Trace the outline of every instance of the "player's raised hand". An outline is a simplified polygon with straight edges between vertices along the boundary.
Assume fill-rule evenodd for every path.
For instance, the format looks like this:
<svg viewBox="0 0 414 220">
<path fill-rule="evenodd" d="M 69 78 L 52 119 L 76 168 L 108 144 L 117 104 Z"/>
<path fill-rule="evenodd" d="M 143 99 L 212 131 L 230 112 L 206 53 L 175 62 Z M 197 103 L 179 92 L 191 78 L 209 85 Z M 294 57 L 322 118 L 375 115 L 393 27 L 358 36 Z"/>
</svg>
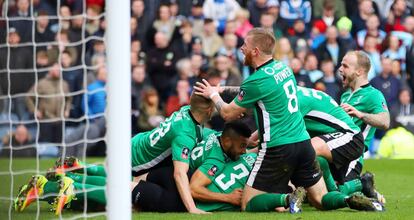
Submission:
<svg viewBox="0 0 414 220">
<path fill-rule="evenodd" d="M 209 84 L 207 80 L 203 79 L 202 78 L 202 82 L 196 82 L 196 85 L 194 86 L 195 94 L 200 95 L 206 98 L 211 99 L 214 95 L 219 93 L 220 89 L 219 85 L 214 87 Z"/>
<path fill-rule="evenodd" d="M 246 149 L 246 153 L 258 153 L 259 151 L 258 147 L 254 147 L 254 148 L 247 150 Z"/>
<path fill-rule="evenodd" d="M 363 117 L 363 113 L 359 111 L 354 107 L 353 106 L 346 103 L 342 103 L 344 104 L 341 104 L 341 106 L 345 111 L 348 114 L 353 117 L 361 118 Z"/>
<path fill-rule="evenodd" d="M 241 205 L 241 201 L 243 192 L 243 190 L 239 188 L 240 189 L 235 189 L 232 193 L 228 194 L 229 201 L 227 202 L 234 205 L 239 206 Z"/>
<path fill-rule="evenodd" d="M 248 146 L 253 147 L 258 146 L 259 142 L 259 139 L 258 132 L 256 129 L 256 131 L 252 133 L 248 140 Z"/>
</svg>

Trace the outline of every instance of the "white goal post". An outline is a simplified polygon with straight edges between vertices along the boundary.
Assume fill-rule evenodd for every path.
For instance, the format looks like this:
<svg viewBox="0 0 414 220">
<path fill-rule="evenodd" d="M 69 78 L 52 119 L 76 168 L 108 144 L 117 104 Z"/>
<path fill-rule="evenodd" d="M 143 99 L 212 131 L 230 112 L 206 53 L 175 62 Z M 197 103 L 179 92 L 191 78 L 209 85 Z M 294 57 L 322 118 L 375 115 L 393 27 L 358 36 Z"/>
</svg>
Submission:
<svg viewBox="0 0 414 220">
<path fill-rule="evenodd" d="M 108 145 L 107 152 L 107 167 L 108 177 L 106 194 L 107 196 L 107 215 L 109 219 L 131 219 L 131 194 L 130 190 L 131 170 L 131 164 L 130 160 L 131 156 L 130 148 L 131 120 L 131 87 L 130 38 L 130 1 L 106 0 L 106 8 L 107 30 L 106 35 L 108 64 L 107 103 L 108 101 L 107 130 Z"/>
</svg>

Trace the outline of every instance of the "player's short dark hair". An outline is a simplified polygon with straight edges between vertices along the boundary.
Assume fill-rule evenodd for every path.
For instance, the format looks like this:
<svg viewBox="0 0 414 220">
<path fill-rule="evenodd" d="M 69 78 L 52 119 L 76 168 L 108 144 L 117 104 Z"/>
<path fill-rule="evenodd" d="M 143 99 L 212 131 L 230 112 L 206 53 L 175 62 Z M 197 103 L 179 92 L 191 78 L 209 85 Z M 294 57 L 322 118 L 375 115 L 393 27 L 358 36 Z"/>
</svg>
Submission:
<svg viewBox="0 0 414 220">
<path fill-rule="evenodd" d="M 190 97 L 190 105 L 191 111 L 196 112 L 205 113 L 213 104 L 213 102 L 211 100 L 199 95 L 197 95 L 193 92 Z"/>
<path fill-rule="evenodd" d="M 221 78 L 220 72 L 216 69 L 214 68 L 210 68 L 207 72 L 207 80 L 214 78 Z"/>
<path fill-rule="evenodd" d="M 267 55 L 272 55 L 275 47 L 276 40 L 273 33 L 270 31 L 266 29 L 262 28 L 254 28 L 248 32 L 247 36 L 251 36 L 252 38 L 252 44 L 256 47 L 262 52 Z"/>
<path fill-rule="evenodd" d="M 226 136 L 230 137 L 235 135 L 242 136 L 248 138 L 250 137 L 252 132 L 250 128 L 244 123 L 240 121 L 230 121 L 232 122 L 227 122 L 224 126 L 223 133 L 222 131 L 222 136 Z"/>
</svg>

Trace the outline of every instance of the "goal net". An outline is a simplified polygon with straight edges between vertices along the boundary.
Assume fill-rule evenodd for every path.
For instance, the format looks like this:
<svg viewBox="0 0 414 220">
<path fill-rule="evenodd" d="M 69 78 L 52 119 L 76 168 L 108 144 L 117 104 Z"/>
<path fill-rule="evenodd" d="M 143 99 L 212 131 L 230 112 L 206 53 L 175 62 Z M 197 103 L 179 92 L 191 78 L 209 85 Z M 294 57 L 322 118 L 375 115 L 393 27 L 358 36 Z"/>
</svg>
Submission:
<svg viewBox="0 0 414 220">
<path fill-rule="evenodd" d="M 124 85 L 130 83 L 129 56 L 129 2 L 73 0 L 51 1 L 27 0 L 0 0 L 0 162 L 0 219 L 11 219 L 28 217 L 39 219 L 55 217 L 75 219 L 106 215 L 110 217 L 120 211 L 130 210 L 130 197 L 123 188 L 128 188 L 126 176 L 130 162 L 121 158 L 129 157 L 130 118 L 129 87 Z M 57 168 L 64 168 L 72 170 L 65 175 Z M 113 205 L 114 203 L 127 207 L 123 209 Z M 112 193 L 121 188 L 122 193 Z"/>
</svg>

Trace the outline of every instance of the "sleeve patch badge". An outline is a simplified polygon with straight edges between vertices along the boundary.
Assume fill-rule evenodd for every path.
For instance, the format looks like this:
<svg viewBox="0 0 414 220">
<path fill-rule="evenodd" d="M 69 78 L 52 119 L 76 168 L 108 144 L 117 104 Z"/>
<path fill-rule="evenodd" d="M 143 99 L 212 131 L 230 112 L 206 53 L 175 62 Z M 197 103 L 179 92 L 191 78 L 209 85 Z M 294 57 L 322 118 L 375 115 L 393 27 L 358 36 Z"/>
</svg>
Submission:
<svg viewBox="0 0 414 220">
<path fill-rule="evenodd" d="M 215 175 L 218 170 L 218 167 L 215 165 L 213 165 L 208 171 L 208 175 L 213 176 Z"/>
<path fill-rule="evenodd" d="M 185 147 L 182 149 L 181 158 L 184 159 L 188 159 L 188 156 L 190 152 L 189 148 Z"/>
<path fill-rule="evenodd" d="M 240 90 L 239 94 L 238 95 L 238 101 L 242 101 L 244 97 L 245 93 L 245 91 L 244 90 Z"/>
</svg>

